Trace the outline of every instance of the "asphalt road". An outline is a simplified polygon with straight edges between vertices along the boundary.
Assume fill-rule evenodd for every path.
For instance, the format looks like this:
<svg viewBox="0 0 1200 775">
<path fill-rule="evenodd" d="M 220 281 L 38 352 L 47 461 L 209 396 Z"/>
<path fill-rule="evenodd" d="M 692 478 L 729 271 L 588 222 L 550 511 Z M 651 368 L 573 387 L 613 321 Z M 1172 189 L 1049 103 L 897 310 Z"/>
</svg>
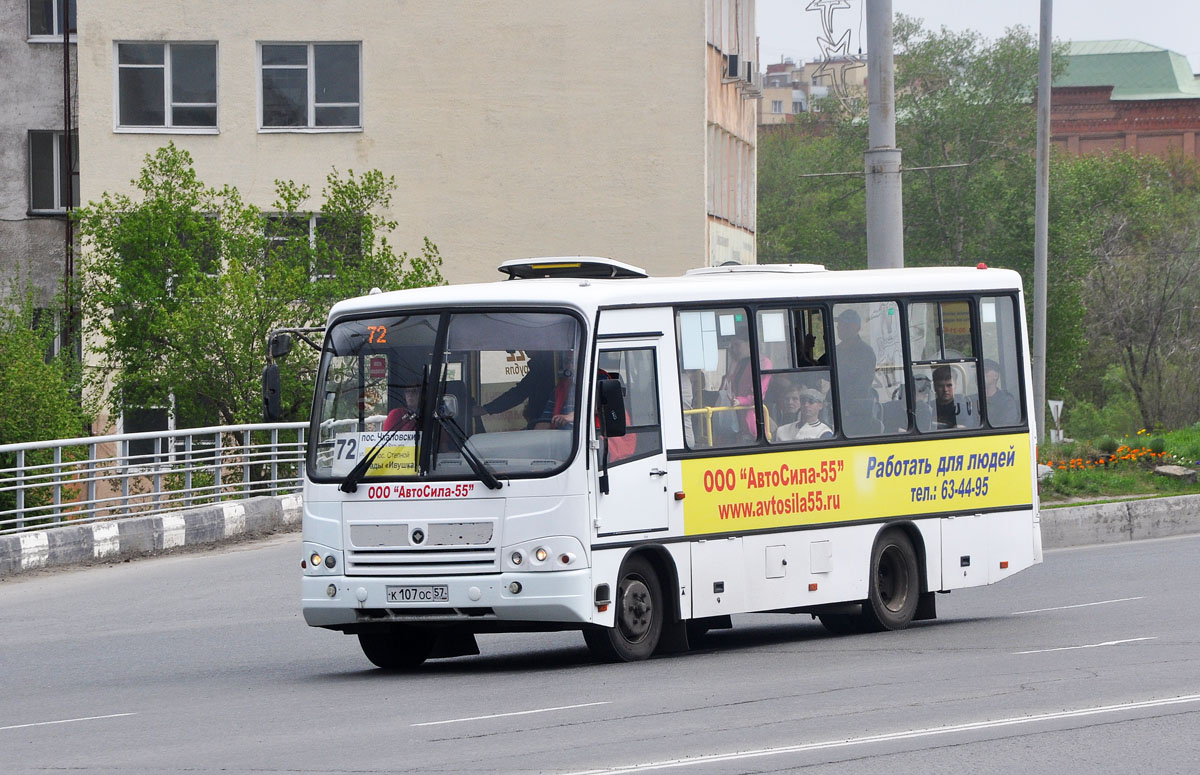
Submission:
<svg viewBox="0 0 1200 775">
<path fill-rule="evenodd" d="M 896 633 L 833 637 L 806 616 L 735 616 L 735 630 L 714 633 L 702 651 L 635 664 L 593 665 L 578 633 L 480 636 L 481 655 L 429 663 L 417 674 L 389 674 L 370 668 L 352 637 L 305 627 L 298 611 L 298 534 L 209 551 L 0 581 L 0 768 L 4 773 L 83 772 L 185 773 L 582 772 L 1042 773 L 1113 772 L 1195 773 L 1200 765 L 1200 536 L 1050 552 L 1044 564 L 993 587 L 939 595 L 939 619 Z"/>
</svg>

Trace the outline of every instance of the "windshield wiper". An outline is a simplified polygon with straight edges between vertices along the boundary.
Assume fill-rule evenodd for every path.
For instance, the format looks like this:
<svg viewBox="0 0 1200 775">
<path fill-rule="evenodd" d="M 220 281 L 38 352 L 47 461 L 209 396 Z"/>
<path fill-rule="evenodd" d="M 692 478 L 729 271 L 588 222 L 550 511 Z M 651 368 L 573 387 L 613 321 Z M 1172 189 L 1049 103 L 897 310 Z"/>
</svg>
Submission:
<svg viewBox="0 0 1200 775">
<path fill-rule="evenodd" d="M 502 489 L 502 484 L 481 459 L 470 449 L 468 440 L 464 431 L 451 416 L 447 416 L 439 411 L 434 413 L 434 417 L 461 452 L 468 464 L 479 479 L 490 489 Z"/>
<path fill-rule="evenodd" d="M 339 486 L 339 490 L 348 493 L 356 492 L 357 485 L 363 478 L 375 459 L 391 439 L 405 426 L 405 422 L 398 422 L 394 428 L 385 432 L 372 447 L 363 454 L 359 461 L 346 476 Z M 424 371 L 418 407 L 424 406 L 430 367 L 426 366 Z M 418 422 L 415 429 L 416 434 L 414 439 L 415 449 L 420 449 L 422 423 Z M 413 412 L 410 407 L 403 420 L 410 420 L 419 419 L 419 412 Z"/>
<path fill-rule="evenodd" d="M 362 455 L 357 463 L 346 476 L 339 486 L 339 490 L 348 493 L 356 492 L 358 482 L 363 478 L 375 459 L 387 444 L 403 427 L 403 423 L 398 423 L 396 427 L 384 433 L 373 446 Z M 414 415 L 410 414 L 406 419 L 411 419 Z"/>
</svg>

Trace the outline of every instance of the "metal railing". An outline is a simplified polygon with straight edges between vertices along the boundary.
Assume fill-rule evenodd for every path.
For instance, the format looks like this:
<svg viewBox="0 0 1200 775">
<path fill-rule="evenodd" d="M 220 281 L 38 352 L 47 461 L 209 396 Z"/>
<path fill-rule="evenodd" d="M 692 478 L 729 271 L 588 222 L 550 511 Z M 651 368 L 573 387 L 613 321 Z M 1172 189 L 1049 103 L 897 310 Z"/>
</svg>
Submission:
<svg viewBox="0 0 1200 775">
<path fill-rule="evenodd" d="M 0 445 L 0 535 L 161 511 L 175 510 L 235 498 L 298 492 L 304 477 L 305 422 L 212 427 Z"/>
</svg>

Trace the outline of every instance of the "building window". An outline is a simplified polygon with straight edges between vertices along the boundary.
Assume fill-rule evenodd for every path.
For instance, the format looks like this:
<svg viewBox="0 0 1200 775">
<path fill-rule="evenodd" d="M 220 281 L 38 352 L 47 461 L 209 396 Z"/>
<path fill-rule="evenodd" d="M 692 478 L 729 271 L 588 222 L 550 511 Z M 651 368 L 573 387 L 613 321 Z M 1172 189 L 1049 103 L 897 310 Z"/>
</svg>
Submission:
<svg viewBox="0 0 1200 775">
<path fill-rule="evenodd" d="M 792 101 L 792 114 L 798 114 L 804 112 L 803 101 Z"/>
<path fill-rule="evenodd" d="M 217 122 L 216 43 L 119 43 L 117 47 L 118 77 L 118 126 L 125 128 L 161 127 L 166 128 L 216 128 Z"/>
<path fill-rule="evenodd" d="M 66 2 L 67 12 L 67 31 L 73 35 L 76 31 L 76 0 L 29 0 L 29 32 L 30 38 L 54 38 L 61 39 L 63 31 L 63 3 Z"/>
<path fill-rule="evenodd" d="M 30 212 L 49 213 L 61 213 L 66 211 L 66 192 L 71 191 L 71 206 L 77 207 L 79 202 L 78 142 L 76 133 L 70 133 L 71 145 L 70 164 L 64 164 L 67 154 L 64 133 L 49 131 L 30 131 L 29 136 L 29 170 Z"/>
<path fill-rule="evenodd" d="M 356 128 L 361 127 L 360 47 L 358 43 L 307 44 L 264 44 L 260 46 L 261 68 L 261 126 L 265 129 L 325 128 Z"/>
<path fill-rule="evenodd" d="M 781 114 L 783 111 L 783 104 L 782 100 L 773 100 L 771 103 L 771 112 L 774 114 Z"/>
<path fill-rule="evenodd" d="M 334 276 L 334 263 L 356 264 L 363 259 L 363 226 L 352 219 L 335 219 L 319 215 L 302 215 L 270 214 L 266 217 L 267 260 L 281 260 L 291 246 L 306 251 L 310 258 L 310 275 L 312 279 L 330 278 Z"/>
</svg>

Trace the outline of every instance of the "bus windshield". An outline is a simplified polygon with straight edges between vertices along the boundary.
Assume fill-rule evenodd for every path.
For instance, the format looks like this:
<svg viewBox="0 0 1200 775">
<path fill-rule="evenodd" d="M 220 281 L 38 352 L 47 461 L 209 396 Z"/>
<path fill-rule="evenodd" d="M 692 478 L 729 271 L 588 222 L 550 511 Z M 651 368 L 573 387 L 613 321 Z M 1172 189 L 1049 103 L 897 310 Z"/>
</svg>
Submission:
<svg viewBox="0 0 1200 775">
<path fill-rule="evenodd" d="M 317 480 L 340 481 L 355 471 L 354 479 L 472 478 L 487 481 L 495 477 L 546 475 L 564 468 L 576 447 L 575 405 L 581 400 L 579 383 L 581 326 L 577 318 L 566 312 L 522 311 L 477 312 L 408 312 L 338 321 L 328 330 L 318 375 L 309 456 L 312 477 Z"/>
</svg>

